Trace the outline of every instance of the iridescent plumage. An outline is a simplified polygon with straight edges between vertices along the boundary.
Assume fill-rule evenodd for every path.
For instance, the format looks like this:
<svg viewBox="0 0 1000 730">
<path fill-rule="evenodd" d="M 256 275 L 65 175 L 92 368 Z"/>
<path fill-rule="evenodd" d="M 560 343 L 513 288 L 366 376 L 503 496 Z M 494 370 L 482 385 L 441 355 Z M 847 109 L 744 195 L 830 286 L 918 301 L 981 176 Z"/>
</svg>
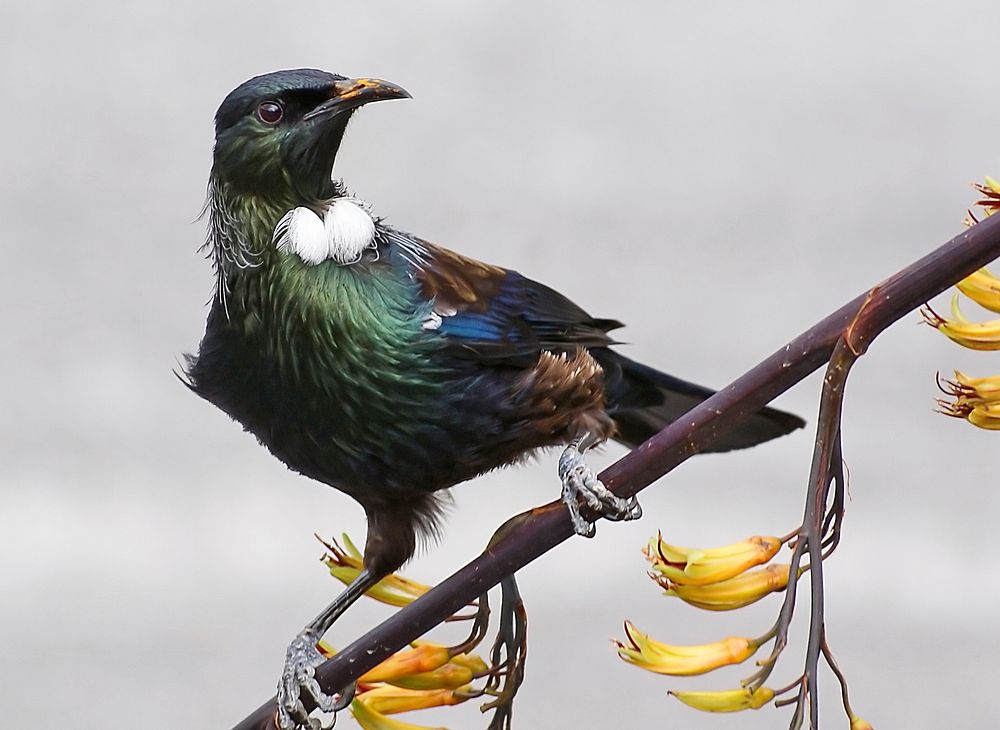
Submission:
<svg viewBox="0 0 1000 730">
<path fill-rule="evenodd" d="M 192 390 L 236 419 L 289 468 L 348 493 L 365 508 L 369 521 L 364 580 L 342 601 L 331 606 L 290 648 L 286 679 L 317 659 L 308 653 L 313 633 L 321 633 L 364 586 L 399 567 L 413 554 L 418 536 L 437 529 L 442 490 L 519 459 L 539 448 L 564 445 L 583 436 L 594 442 L 612 437 L 634 447 L 713 392 L 634 362 L 613 351 L 609 332 L 622 325 L 615 320 L 594 318 L 563 295 L 516 272 L 472 260 L 373 220 L 374 236 L 344 188 L 331 180 L 330 171 L 351 111 L 367 101 L 405 96 L 399 87 L 370 79 L 352 80 L 315 70 L 277 72 L 248 81 L 229 95 L 217 114 L 215 158 L 210 187 L 210 247 L 218 275 L 218 288 L 199 350 L 186 371 Z M 716 450 L 746 447 L 781 435 L 803 424 L 796 416 L 765 408 L 716 445 Z M 293 728 L 303 717 L 294 707 L 300 689 L 293 676 L 285 689 Z M 329 222 L 337 204 L 353 206 L 341 222 Z"/>
</svg>

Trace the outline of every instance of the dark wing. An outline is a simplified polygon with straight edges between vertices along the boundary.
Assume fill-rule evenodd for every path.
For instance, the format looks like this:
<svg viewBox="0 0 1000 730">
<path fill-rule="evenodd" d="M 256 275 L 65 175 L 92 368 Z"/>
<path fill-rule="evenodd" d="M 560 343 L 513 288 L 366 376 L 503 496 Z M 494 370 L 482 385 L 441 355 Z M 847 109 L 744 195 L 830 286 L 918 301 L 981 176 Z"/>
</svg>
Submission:
<svg viewBox="0 0 1000 730">
<path fill-rule="evenodd" d="M 579 347 L 605 347 L 613 343 L 606 333 L 623 325 L 617 320 L 594 318 L 563 295 L 516 272 L 485 264 L 424 242 L 426 250 L 423 263 L 414 272 L 424 297 L 433 303 L 433 310 L 440 323 L 435 318 L 433 325 L 447 340 L 447 349 L 456 356 L 524 366 L 534 365 L 541 351 L 571 351 Z"/>
<path fill-rule="evenodd" d="M 627 358 L 607 348 L 615 342 L 606 333 L 623 325 L 614 319 L 595 319 L 563 295 L 517 273 L 467 258 L 424 242 L 423 264 L 414 270 L 424 298 L 433 303 L 434 319 L 431 326 L 445 336 L 447 352 L 456 356 L 500 364 L 534 367 L 542 351 L 566 352 L 585 347 L 604 370 L 606 405 L 619 430 L 616 439 L 633 448 L 714 393 L 711 389 L 679 379 Z M 798 416 L 765 407 L 723 437 L 706 451 L 724 451 L 749 447 L 788 433 L 805 425 Z"/>
<path fill-rule="evenodd" d="M 712 389 L 674 377 L 609 350 L 599 351 L 597 359 L 604 369 L 606 380 L 606 395 L 612 415 L 618 428 L 615 438 L 633 449 L 716 392 Z M 802 419 L 789 413 L 768 407 L 746 417 L 745 421 L 717 440 L 705 452 L 720 452 L 750 447 L 789 433 L 806 425 Z"/>
</svg>

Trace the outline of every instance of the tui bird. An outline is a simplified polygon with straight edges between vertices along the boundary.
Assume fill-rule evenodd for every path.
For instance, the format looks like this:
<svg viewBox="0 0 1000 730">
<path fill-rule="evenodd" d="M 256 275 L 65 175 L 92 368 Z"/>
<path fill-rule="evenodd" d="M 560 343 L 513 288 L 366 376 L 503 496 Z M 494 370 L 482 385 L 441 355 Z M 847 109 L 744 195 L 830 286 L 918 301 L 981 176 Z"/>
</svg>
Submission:
<svg viewBox="0 0 1000 730">
<path fill-rule="evenodd" d="M 351 495 L 366 511 L 368 526 L 363 573 L 290 644 L 278 690 L 280 728 L 319 727 L 300 700 L 305 691 L 323 711 L 338 705 L 319 688 L 312 671 L 323 660 L 314 646 L 339 615 L 364 592 L 413 556 L 418 537 L 434 534 L 441 518 L 442 490 L 551 446 L 566 447 L 559 465 L 563 497 L 577 533 L 593 535 L 593 525 L 580 515 L 580 501 L 611 519 L 634 519 L 641 513 L 636 502 L 615 497 L 583 462 L 583 451 L 610 438 L 633 448 L 714 392 L 623 357 L 610 348 L 618 320 L 594 318 L 563 295 L 516 272 L 470 259 L 387 225 L 331 175 L 348 120 L 365 103 L 411 96 L 398 85 L 375 79 L 351 79 L 315 69 L 277 71 L 247 80 L 227 96 L 216 114 L 214 160 L 208 190 L 208 241 L 218 284 L 198 353 L 187 357 L 186 378 L 190 389 L 231 416 L 291 469 Z M 712 447 L 719 452 L 753 446 L 801 427 L 804 421 L 793 415 L 765 407 Z"/>
</svg>

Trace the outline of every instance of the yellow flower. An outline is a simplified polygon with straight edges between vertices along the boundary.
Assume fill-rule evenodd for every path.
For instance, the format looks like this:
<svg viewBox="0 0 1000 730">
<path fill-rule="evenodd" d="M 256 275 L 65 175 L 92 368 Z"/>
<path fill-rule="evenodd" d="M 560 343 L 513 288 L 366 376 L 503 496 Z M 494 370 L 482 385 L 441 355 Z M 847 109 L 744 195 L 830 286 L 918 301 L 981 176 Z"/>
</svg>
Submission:
<svg viewBox="0 0 1000 730">
<path fill-rule="evenodd" d="M 978 406 L 972 409 L 966 417 L 970 423 L 980 428 L 988 430 L 1000 430 L 1000 404 L 992 404 Z"/>
<path fill-rule="evenodd" d="M 986 216 L 988 217 L 1000 209 L 1000 183 L 989 177 L 985 177 L 985 184 L 974 184 L 973 186 L 983 197 L 974 203 L 982 208 Z M 964 222 L 969 226 L 975 225 L 979 221 L 970 209 L 968 216 Z"/>
<path fill-rule="evenodd" d="M 954 397 L 953 401 L 939 399 L 938 403 L 943 413 L 947 415 L 968 420 L 972 424 L 987 430 L 1000 430 L 1000 376 L 972 378 L 959 371 L 955 371 L 955 380 L 944 380 L 940 387 L 948 395 Z"/>
<path fill-rule="evenodd" d="M 360 693 L 354 701 L 362 704 L 374 712 L 385 715 L 394 714 L 433 707 L 453 705 L 465 701 L 465 697 L 451 689 L 428 690 L 414 690 L 387 685 L 383 685 Z"/>
<path fill-rule="evenodd" d="M 960 371 L 955 371 L 955 380 L 943 380 L 940 388 L 948 395 L 953 396 L 956 401 L 952 404 L 942 400 L 941 405 L 958 411 L 970 409 L 980 405 L 984 405 L 1000 403 L 1000 375 L 980 378 L 973 378 Z"/>
<path fill-rule="evenodd" d="M 397 652 L 358 678 L 356 694 L 350 706 L 351 712 L 364 730 L 448 730 L 411 724 L 387 716 L 397 713 L 426 708 L 458 704 L 483 694 L 483 690 L 472 688 L 471 681 L 492 674 L 495 670 L 477 655 L 464 653 L 453 654 L 455 649 L 422 640 L 412 642 L 410 648 Z M 324 561 L 333 576 L 347 585 L 363 570 L 363 556 L 347 535 L 342 534 L 343 547 L 335 541 L 331 544 L 323 543 L 327 549 Z M 387 604 L 399 607 L 407 605 L 428 591 L 430 587 L 392 573 L 365 594 Z M 327 657 L 335 655 L 334 648 L 320 640 L 316 647 Z"/>
<path fill-rule="evenodd" d="M 850 730 L 873 730 L 872 725 L 862 718 L 852 715 L 850 718 L 851 722 L 850 726 Z"/>
<path fill-rule="evenodd" d="M 784 590 L 788 584 L 790 568 L 789 564 L 777 564 L 742 574 L 727 580 L 703 586 L 683 585 L 673 583 L 666 579 L 660 579 L 660 584 L 666 589 L 665 594 L 675 596 L 693 606 L 707 610 L 721 611 L 737 609 L 752 604 L 770 593 Z M 800 568 L 797 576 L 801 576 L 806 568 Z"/>
<path fill-rule="evenodd" d="M 758 709 L 772 700 L 775 692 L 765 686 L 752 691 L 748 688 L 720 691 L 688 692 L 669 692 L 677 699 L 691 707 L 705 712 L 734 712 L 749 709 Z"/>
<path fill-rule="evenodd" d="M 674 584 L 695 586 L 715 583 L 732 578 L 755 566 L 768 562 L 780 549 L 783 540 L 776 537 L 754 536 L 742 542 L 718 548 L 700 549 L 685 548 L 667 544 L 659 534 L 656 539 L 651 540 L 644 553 L 655 571 Z"/>
<path fill-rule="evenodd" d="M 482 676 L 489 672 L 489 667 L 483 659 L 477 655 L 473 655 L 462 653 L 452 657 L 450 663 L 470 669 L 476 677 Z"/>
<path fill-rule="evenodd" d="M 956 379 L 939 385 L 946 394 L 953 397 L 954 401 L 938 400 L 938 404 L 945 415 L 961 418 L 978 427 L 989 430 L 1000 430 L 1000 376 L 981 378 L 970 378 L 956 370 Z M 960 310 L 957 294 L 951 304 L 952 320 L 939 315 L 927 305 L 921 310 L 926 322 L 959 344 L 971 349 L 996 351 L 1000 349 L 1000 319 L 979 323 L 970 321 Z M 956 284 L 958 290 L 987 310 L 1000 314 L 1000 280 L 987 269 L 983 267 Z M 983 184 L 974 185 L 983 197 L 975 203 L 989 216 L 1000 210 L 1000 183 L 988 176 Z M 966 224 L 973 225 L 979 222 L 970 209 Z"/>
<path fill-rule="evenodd" d="M 687 646 L 670 645 L 659 642 L 640 632 L 630 622 L 625 621 L 625 632 L 630 646 L 616 640 L 619 655 L 623 660 L 652 672 L 675 676 L 688 676 L 706 673 L 723 666 L 739 664 L 754 654 L 759 647 L 759 642 L 743 637 L 730 637 L 710 644 Z"/>
<path fill-rule="evenodd" d="M 411 603 L 429 590 L 430 586 L 416 582 L 397 574 L 391 574 L 367 591 L 366 595 L 388 605 L 402 607 Z M 332 575 L 346 585 L 351 583 L 363 569 L 362 555 L 346 533 L 341 535 L 345 547 L 343 548 L 335 541 L 331 544 L 323 542 L 329 553 L 323 559 Z"/>
<path fill-rule="evenodd" d="M 970 403 L 974 405 L 992 403 L 1000 403 L 1000 375 L 980 378 L 972 378 L 959 371 L 955 371 L 956 378 L 954 383 L 959 391 L 956 395 L 965 399 Z"/>
<path fill-rule="evenodd" d="M 983 196 L 983 198 L 975 203 L 984 209 L 987 216 L 991 215 L 1000 209 L 1000 183 L 987 175 L 984 184 L 977 184 L 974 186 Z"/>
<path fill-rule="evenodd" d="M 987 268 L 982 268 L 959 282 L 956 286 L 960 291 L 981 306 L 991 311 L 1000 313 L 1000 279 L 996 278 Z"/>
<path fill-rule="evenodd" d="M 392 714 L 426 708 L 458 704 L 478 695 L 472 689 L 470 681 L 489 673 L 490 668 L 479 656 L 462 653 L 450 657 L 450 650 L 446 647 L 424 641 L 414 642 L 413 647 L 393 655 L 358 679 L 356 696 L 351 705 L 352 713 L 364 730 L 447 730 L 443 728 L 426 728 L 386 717 Z M 316 645 L 325 656 L 334 656 L 335 650 L 323 641 Z"/>
<path fill-rule="evenodd" d="M 438 669 L 448 663 L 450 656 L 449 648 L 440 645 L 425 643 L 414 648 L 398 652 L 359 677 L 358 682 L 365 684 L 369 684 L 377 682 L 390 682 L 411 675 L 426 673 Z"/>
<path fill-rule="evenodd" d="M 951 307 L 952 319 L 943 318 L 928 306 L 921 310 L 926 322 L 951 339 L 961 345 L 971 349 L 987 351 L 1000 350 L 1000 319 L 979 323 L 970 320 L 961 312 L 957 295 L 953 298 Z"/>
<path fill-rule="evenodd" d="M 455 662 L 449 662 L 431 671 L 396 678 L 388 681 L 398 687 L 419 690 L 456 689 L 468 684 L 479 675 L 471 668 Z"/>
<path fill-rule="evenodd" d="M 387 717 L 356 698 L 350 705 L 351 713 L 363 730 L 447 730 L 447 728 L 440 727 L 436 728 L 408 723 Z"/>
</svg>

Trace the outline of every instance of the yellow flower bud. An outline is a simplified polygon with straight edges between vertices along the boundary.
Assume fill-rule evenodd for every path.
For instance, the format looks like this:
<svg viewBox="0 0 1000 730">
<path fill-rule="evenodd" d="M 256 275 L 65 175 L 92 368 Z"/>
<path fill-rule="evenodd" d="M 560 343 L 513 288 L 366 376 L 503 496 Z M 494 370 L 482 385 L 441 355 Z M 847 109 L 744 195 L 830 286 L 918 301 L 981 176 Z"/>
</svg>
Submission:
<svg viewBox="0 0 1000 730">
<path fill-rule="evenodd" d="M 407 723 L 387 717 L 359 699 L 355 699 L 350 705 L 351 713 L 363 730 L 447 730 L 447 728 L 433 728 Z"/>
<path fill-rule="evenodd" d="M 619 656 L 624 660 L 649 671 L 672 676 L 688 676 L 702 674 L 727 665 L 739 664 L 754 654 L 759 646 L 754 640 L 743 637 L 729 637 L 721 641 L 702 645 L 678 646 L 661 643 L 638 631 L 632 623 L 625 621 L 625 630 L 630 646 L 616 640 Z"/>
<path fill-rule="evenodd" d="M 469 668 L 476 677 L 485 675 L 489 670 L 489 666 L 482 658 L 477 655 L 471 655 L 463 653 L 452 657 L 450 663 Z"/>
<path fill-rule="evenodd" d="M 399 607 L 408 605 L 429 590 L 429 586 L 416 582 L 397 574 L 391 574 L 367 591 L 366 595 L 388 605 Z M 351 583 L 363 569 L 362 555 L 346 533 L 341 535 L 345 547 L 341 548 L 336 542 L 332 544 L 324 543 L 328 553 L 324 560 L 332 576 L 336 578 L 346 585 Z"/>
<path fill-rule="evenodd" d="M 865 720 L 857 716 L 851 716 L 850 730 L 873 730 L 872 725 Z"/>
<path fill-rule="evenodd" d="M 708 712 L 734 712 L 749 709 L 758 709 L 772 700 L 775 692 L 765 686 L 752 691 L 748 688 L 720 691 L 690 692 L 673 692 L 669 693 L 685 704 L 695 709 Z"/>
<path fill-rule="evenodd" d="M 704 585 L 719 582 L 736 576 L 755 566 L 768 562 L 778 551 L 783 543 L 778 537 L 754 536 L 742 542 L 718 548 L 701 549 L 683 548 L 665 543 L 659 536 L 647 546 L 645 553 L 655 571 L 674 583 L 684 585 Z"/>
<path fill-rule="evenodd" d="M 967 417 L 968 422 L 976 426 L 988 430 L 1000 430 L 1000 404 L 990 404 L 977 406 L 971 410 Z"/>
<path fill-rule="evenodd" d="M 1000 183 L 989 177 L 985 177 L 985 184 L 974 184 L 974 188 L 983 196 L 975 204 L 982 208 L 988 218 L 1000 209 Z M 975 225 L 979 221 L 970 209 L 969 214 L 964 223 L 969 226 Z"/>
<path fill-rule="evenodd" d="M 981 200 L 977 201 L 977 205 L 983 207 L 987 216 L 992 215 L 996 210 L 1000 209 L 1000 183 L 988 176 L 985 179 L 985 184 L 975 186 L 978 191 L 985 197 Z"/>
<path fill-rule="evenodd" d="M 1000 375 L 980 378 L 972 378 L 959 371 L 955 371 L 955 381 L 948 381 L 948 392 L 973 405 L 993 403 L 1000 403 Z"/>
<path fill-rule="evenodd" d="M 1000 280 L 984 267 L 956 284 L 957 288 L 967 296 L 981 306 L 991 311 L 1000 313 Z"/>
<path fill-rule="evenodd" d="M 946 319 L 926 306 L 922 311 L 926 322 L 957 343 L 971 349 L 986 351 L 1000 350 L 1000 319 L 983 322 L 972 322 L 961 312 L 957 294 L 952 301 L 951 309 L 952 319 Z"/>
<path fill-rule="evenodd" d="M 752 604 L 770 593 L 784 590 L 788 584 L 790 568 L 789 564 L 777 564 L 742 574 L 728 580 L 703 586 L 681 585 L 667 581 L 660 583 L 667 589 L 665 593 L 679 598 L 690 605 L 707 610 L 721 611 L 737 609 Z M 799 577 L 805 570 L 800 568 Z"/>
<path fill-rule="evenodd" d="M 954 381 L 945 381 L 941 386 L 945 393 L 954 397 L 955 401 L 938 400 L 943 414 L 964 419 L 981 428 L 992 430 L 1000 430 L 1000 376 L 972 378 L 956 370 Z"/>
<path fill-rule="evenodd" d="M 470 683 L 476 676 L 471 668 L 452 662 L 448 662 L 442 666 L 430 671 L 400 677 L 386 681 L 398 687 L 419 690 L 444 689 L 455 689 Z"/>
<path fill-rule="evenodd" d="M 383 715 L 387 715 L 434 707 L 453 705 L 463 702 L 467 698 L 457 695 L 455 691 L 449 689 L 427 690 L 414 690 L 387 685 L 382 685 L 360 693 L 354 701 L 362 704 L 372 711 Z"/>
<path fill-rule="evenodd" d="M 411 649 L 398 652 L 358 678 L 359 682 L 365 684 L 380 682 L 394 681 L 406 676 L 434 671 L 444 665 L 450 660 L 450 653 L 447 647 L 426 643 Z"/>
</svg>

